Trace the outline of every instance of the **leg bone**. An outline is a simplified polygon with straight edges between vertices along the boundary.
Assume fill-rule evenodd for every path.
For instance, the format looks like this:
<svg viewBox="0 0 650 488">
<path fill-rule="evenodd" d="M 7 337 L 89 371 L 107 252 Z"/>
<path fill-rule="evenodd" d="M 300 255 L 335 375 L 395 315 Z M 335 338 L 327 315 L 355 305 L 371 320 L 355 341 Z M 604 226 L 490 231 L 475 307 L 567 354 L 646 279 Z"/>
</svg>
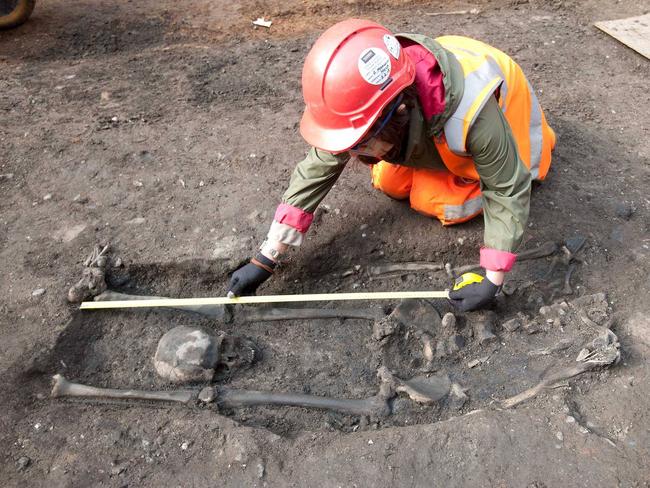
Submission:
<svg viewBox="0 0 650 488">
<path fill-rule="evenodd" d="M 165 391 L 150 391 L 114 389 L 93 387 L 68 381 L 64 376 L 58 374 L 53 376 L 54 383 L 51 393 L 51 397 L 55 398 L 60 397 L 73 397 L 82 398 L 136 400 L 175 402 L 187 404 L 196 397 L 196 392 L 189 390 Z"/>
</svg>

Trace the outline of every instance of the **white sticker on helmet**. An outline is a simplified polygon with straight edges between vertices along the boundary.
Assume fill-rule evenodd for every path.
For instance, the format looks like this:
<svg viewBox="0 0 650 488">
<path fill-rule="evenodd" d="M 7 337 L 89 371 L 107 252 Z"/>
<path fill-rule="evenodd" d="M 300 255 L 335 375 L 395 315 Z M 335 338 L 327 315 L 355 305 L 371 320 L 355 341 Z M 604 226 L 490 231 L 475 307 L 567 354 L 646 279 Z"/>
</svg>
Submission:
<svg viewBox="0 0 650 488">
<path fill-rule="evenodd" d="M 375 85 L 381 85 L 389 78 L 391 69 L 391 62 L 387 53 L 381 49 L 375 48 L 368 48 L 363 51 L 359 57 L 358 62 L 358 68 L 361 75 L 368 83 Z"/>
<path fill-rule="evenodd" d="M 384 42 L 389 52 L 395 59 L 399 59 L 400 49 L 400 45 L 398 40 L 393 36 L 386 33 L 383 37 Z"/>
</svg>

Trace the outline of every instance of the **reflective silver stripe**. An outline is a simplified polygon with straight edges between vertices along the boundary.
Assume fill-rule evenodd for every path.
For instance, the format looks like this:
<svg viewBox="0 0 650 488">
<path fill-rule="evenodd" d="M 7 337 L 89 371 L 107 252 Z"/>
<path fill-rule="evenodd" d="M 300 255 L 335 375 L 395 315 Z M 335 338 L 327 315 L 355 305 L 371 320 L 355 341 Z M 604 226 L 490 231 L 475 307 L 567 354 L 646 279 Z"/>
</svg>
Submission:
<svg viewBox="0 0 650 488">
<path fill-rule="evenodd" d="M 501 84 L 500 95 L 499 97 L 501 104 L 502 111 L 505 113 L 507 108 L 506 104 L 508 92 L 507 80 L 500 66 L 496 60 L 488 56 L 488 61 L 492 65 L 493 69 L 497 72 L 503 81 Z"/>
<path fill-rule="evenodd" d="M 488 54 L 486 54 L 488 61 L 492 67 L 499 75 L 503 81 L 501 85 L 500 95 L 500 99 L 502 103 L 502 110 L 505 114 L 506 108 L 506 102 L 508 91 L 507 80 L 500 66 L 497 61 Z M 481 56 L 481 54 L 463 47 L 453 46 L 449 46 L 445 48 L 452 50 L 456 50 L 464 52 L 473 56 Z"/>
<path fill-rule="evenodd" d="M 464 126 L 464 121 L 470 109 L 483 89 L 489 84 L 494 82 L 496 78 L 503 83 L 503 79 L 487 59 L 479 68 L 465 77 L 464 84 L 464 91 L 463 96 L 454 114 L 449 118 L 444 127 L 444 131 L 448 146 L 453 153 L 463 156 L 467 156 L 465 135 L 463 130 Z M 485 99 L 481 101 L 481 105 L 474 115 L 474 119 L 480 113 L 480 109 L 487 101 L 490 97 L 486 94 Z M 470 128 L 474 120 L 472 120 L 469 124 Z"/>
<path fill-rule="evenodd" d="M 542 114 L 540 105 L 533 89 L 529 82 L 527 81 L 528 88 L 530 93 L 531 112 L 529 129 L 530 145 L 530 172 L 533 179 L 537 179 L 539 176 L 539 170 L 542 154 L 543 137 L 542 124 Z"/>
<path fill-rule="evenodd" d="M 465 201 L 462 205 L 444 205 L 444 216 L 445 220 L 455 220 L 468 218 L 477 214 L 482 210 L 482 195 Z"/>
</svg>

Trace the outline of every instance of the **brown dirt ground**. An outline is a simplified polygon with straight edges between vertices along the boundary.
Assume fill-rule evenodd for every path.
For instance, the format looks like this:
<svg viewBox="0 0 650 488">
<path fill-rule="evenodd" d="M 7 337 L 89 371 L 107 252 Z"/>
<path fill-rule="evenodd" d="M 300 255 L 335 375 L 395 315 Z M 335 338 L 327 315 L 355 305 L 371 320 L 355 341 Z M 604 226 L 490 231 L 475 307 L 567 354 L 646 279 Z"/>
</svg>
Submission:
<svg viewBox="0 0 650 488">
<path fill-rule="evenodd" d="M 593 28 L 594 21 L 642 14 L 650 8 L 649 2 L 494 0 L 475 3 L 399 1 L 220 2 L 209 0 L 138 2 L 53 0 L 39 3 L 30 22 L 18 29 L 0 34 L 0 175 L 0 210 L 0 366 L 7 390 L 1 400 L 0 439 L 4 447 L 0 471 L 4 486 L 481 486 L 648 486 L 650 482 L 648 268 L 649 239 L 648 198 L 650 143 L 648 122 L 650 62 Z M 233 262 L 211 259 L 219 239 L 249 239 L 234 258 L 243 260 L 261 240 L 292 168 L 307 149 L 296 128 L 301 114 L 300 73 L 303 58 L 321 30 L 347 16 L 369 17 L 396 30 L 477 37 L 505 50 L 521 64 L 536 90 L 559 140 L 549 180 L 535 188 L 526 247 L 583 234 L 588 240 L 574 282 L 577 294 L 606 292 L 617 317 L 615 329 L 622 343 L 622 362 L 608 370 L 588 374 L 511 411 L 499 410 L 493 400 L 522 391 L 553 365 L 573 362 L 581 332 L 546 330 L 536 335 L 499 331 L 500 341 L 488 349 L 471 341 L 471 315 L 460 319 L 469 344 L 458 356 L 441 361 L 440 368 L 468 389 L 469 402 L 458 412 L 443 404 L 425 409 L 397 399 L 394 416 L 379 422 L 294 408 L 258 408 L 216 413 L 213 409 L 57 402 L 48 398 L 50 376 L 56 372 L 92 385 L 148 389 L 168 387 L 155 377 L 150 359 L 160 335 L 174 325 L 193 324 L 251 337 L 263 351 L 262 361 L 249 370 L 220 378 L 234 386 L 360 398 L 376 393 L 375 369 L 383 360 L 404 377 L 415 373 L 420 365 L 419 346 L 407 340 L 385 359 L 369 346 L 370 323 L 358 320 L 218 324 L 186 314 L 154 311 L 81 314 L 65 301 L 65 291 L 80 275 L 81 263 L 95 242 L 110 242 L 127 267 L 114 273 L 114 287 L 127 291 L 180 297 L 222 295 Z M 481 221 L 446 229 L 371 190 L 366 168 L 350 168 L 327 198 L 309 238 L 261 293 L 444 288 L 449 284 L 444 275 L 408 276 L 401 280 L 369 281 L 362 272 L 341 278 L 343 270 L 375 263 L 425 260 L 463 264 L 474 261 L 481 241 Z M 511 278 L 522 289 L 496 304 L 501 321 L 523 311 L 531 315 L 552 299 L 547 288 L 523 285 L 545 274 L 547 260 L 518 265 Z M 525 352 L 568 336 L 577 340 L 570 350 L 533 360 Z M 482 9 L 479 15 L 428 16 L 432 12 L 474 8 Z M 273 20 L 271 29 L 253 29 L 251 20 L 264 16 Z M 489 354 L 491 362 L 468 371 L 466 361 Z M 31 462 L 21 471 L 16 462 L 25 455 Z"/>
</svg>

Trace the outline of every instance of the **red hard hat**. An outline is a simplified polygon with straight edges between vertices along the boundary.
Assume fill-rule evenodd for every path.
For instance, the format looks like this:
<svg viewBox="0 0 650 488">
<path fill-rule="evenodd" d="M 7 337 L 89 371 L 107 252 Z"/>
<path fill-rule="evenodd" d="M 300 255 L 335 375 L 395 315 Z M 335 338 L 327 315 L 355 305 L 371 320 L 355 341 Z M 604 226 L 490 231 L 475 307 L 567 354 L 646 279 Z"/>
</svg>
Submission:
<svg viewBox="0 0 650 488">
<path fill-rule="evenodd" d="M 372 21 L 356 19 L 349 19 L 333 25 L 321 35 L 310 51 L 305 61 L 302 76 L 303 95 L 306 105 L 300 126 L 301 135 L 312 146 L 335 153 L 347 150 L 360 140 L 380 115 L 384 107 L 401 91 L 413 82 L 415 75 L 415 65 L 403 51 L 398 41 L 388 29 Z"/>
</svg>

